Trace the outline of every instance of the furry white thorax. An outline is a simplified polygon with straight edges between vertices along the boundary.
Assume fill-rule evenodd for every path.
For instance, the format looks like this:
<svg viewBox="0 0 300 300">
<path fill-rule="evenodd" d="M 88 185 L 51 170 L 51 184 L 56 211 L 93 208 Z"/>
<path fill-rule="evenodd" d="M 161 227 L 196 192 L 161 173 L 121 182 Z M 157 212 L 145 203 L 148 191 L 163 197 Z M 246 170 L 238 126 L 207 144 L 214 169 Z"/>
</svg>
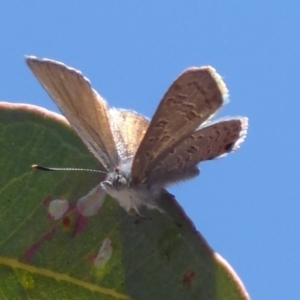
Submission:
<svg viewBox="0 0 300 300">
<path fill-rule="evenodd" d="M 164 212 L 156 205 L 156 200 L 159 196 L 161 192 L 161 188 L 157 186 L 148 186 L 143 184 L 137 185 L 131 185 L 131 171 L 132 159 L 127 163 L 122 164 L 112 172 L 108 174 L 105 180 L 101 182 L 101 186 L 103 190 L 118 202 L 121 207 L 125 209 L 128 213 L 140 216 L 140 207 L 145 206 L 150 209 L 156 209 L 161 212 Z"/>
</svg>

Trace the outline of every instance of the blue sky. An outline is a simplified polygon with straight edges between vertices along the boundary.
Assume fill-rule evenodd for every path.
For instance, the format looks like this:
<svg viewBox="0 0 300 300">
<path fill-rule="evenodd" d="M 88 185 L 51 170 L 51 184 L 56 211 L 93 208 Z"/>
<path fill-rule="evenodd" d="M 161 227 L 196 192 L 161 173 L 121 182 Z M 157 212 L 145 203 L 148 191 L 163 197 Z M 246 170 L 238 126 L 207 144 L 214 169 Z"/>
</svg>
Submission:
<svg viewBox="0 0 300 300">
<path fill-rule="evenodd" d="M 92 82 L 93 86 L 113 106 L 132 109 L 151 117 L 165 91 L 176 77 L 185 69 L 192 66 L 213 65 L 223 77 L 229 89 L 231 101 L 218 116 L 249 116 L 250 122 L 248 138 L 239 151 L 222 159 L 202 164 L 200 177 L 170 189 L 212 247 L 230 263 L 239 275 L 253 299 L 296 299 L 299 289 L 300 249 L 299 147 L 300 83 L 300 34 L 300 5 L 293 1 L 288 4 L 281 1 L 169 1 L 95 1 L 51 1 L 10 2 L 1 5 L 0 16 L 1 65 L 0 82 L 0 98 L 4 101 L 36 104 L 54 111 L 59 111 L 39 85 L 24 63 L 23 55 L 33 55 L 59 60 L 82 71 Z"/>
</svg>

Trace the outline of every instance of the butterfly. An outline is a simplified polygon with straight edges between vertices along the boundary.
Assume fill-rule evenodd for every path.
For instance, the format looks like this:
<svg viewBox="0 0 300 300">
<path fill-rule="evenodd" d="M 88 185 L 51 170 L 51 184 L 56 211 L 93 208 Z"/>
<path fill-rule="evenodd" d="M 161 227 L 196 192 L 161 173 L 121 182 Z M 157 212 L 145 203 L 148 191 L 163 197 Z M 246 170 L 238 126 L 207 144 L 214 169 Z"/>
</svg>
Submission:
<svg viewBox="0 0 300 300">
<path fill-rule="evenodd" d="M 100 183 L 102 189 L 117 201 L 129 214 L 140 216 L 140 211 L 143 206 L 163 212 L 157 205 L 157 199 L 165 188 L 173 184 L 193 178 L 199 175 L 199 163 L 223 156 L 230 152 L 237 150 L 245 139 L 248 127 L 248 118 L 244 117 L 230 118 L 213 122 L 209 121 L 228 100 L 228 91 L 222 79 L 212 67 L 190 68 L 183 72 L 172 84 L 163 97 L 151 121 L 136 112 L 122 109 L 109 108 L 107 102 L 93 89 L 89 80 L 80 72 L 57 61 L 30 56 L 26 58 L 28 66 L 89 150 L 96 157 L 107 173 L 105 180 Z"/>
</svg>

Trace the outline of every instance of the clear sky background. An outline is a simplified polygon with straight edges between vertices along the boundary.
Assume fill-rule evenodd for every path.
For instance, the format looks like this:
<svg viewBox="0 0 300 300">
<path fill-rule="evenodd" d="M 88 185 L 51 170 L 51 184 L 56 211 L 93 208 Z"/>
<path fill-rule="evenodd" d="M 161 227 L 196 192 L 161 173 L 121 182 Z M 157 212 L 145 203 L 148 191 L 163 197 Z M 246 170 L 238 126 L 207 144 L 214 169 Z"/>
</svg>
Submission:
<svg viewBox="0 0 300 300">
<path fill-rule="evenodd" d="M 253 299 L 299 299 L 300 269 L 300 166 L 299 161 L 300 129 L 300 3 L 290 0 L 288 5 L 283 1 L 220 1 L 68 1 L 12 1 L 0 4 L 0 98 L 4 101 L 36 104 L 54 111 L 58 110 L 30 72 L 23 59 L 24 55 L 33 55 L 59 60 L 82 71 L 92 82 L 93 86 L 112 106 L 133 109 L 151 118 L 162 96 L 175 78 L 187 67 L 213 65 L 223 77 L 229 89 L 231 101 L 218 116 L 248 116 L 250 120 L 248 138 L 239 151 L 219 160 L 202 163 L 200 177 L 170 189 L 212 247 L 230 263 L 239 275 Z"/>
</svg>

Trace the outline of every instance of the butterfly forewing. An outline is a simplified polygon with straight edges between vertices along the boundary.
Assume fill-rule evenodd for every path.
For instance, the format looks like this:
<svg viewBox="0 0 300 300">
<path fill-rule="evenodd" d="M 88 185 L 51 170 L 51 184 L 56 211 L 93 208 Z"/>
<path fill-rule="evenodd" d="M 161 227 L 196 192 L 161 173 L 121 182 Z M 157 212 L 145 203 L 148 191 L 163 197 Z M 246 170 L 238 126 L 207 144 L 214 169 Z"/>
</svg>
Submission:
<svg viewBox="0 0 300 300">
<path fill-rule="evenodd" d="M 129 158 L 133 159 L 132 158 L 136 152 L 139 145 L 149 125 L 149 121 L 144 117 L 133 111 L 123 110 L 113 108 L 109 110 L 111 118 L 111 126 L 117 147 L 120 158 L 124 161 Z"/>
<path fill-rule="evenodd" d="M 147 183 L 152 184 L 157 184 L 166 185 L 185 180 L 197 175 L 196 167 L 200 162 L 220 157 L 230 152 L 238 149 L 240 145 L 244 140 L 246 136 L 248 125 L 248 118 L 238 118 L 225 120 L 212 123 L 199 129 L 183 140 L 179 140 L 173 149 L 169 151 L 161 161 L 151 172 L 151 173 L 147 179 Z M 160 175 L 164 173 L 164 177 Z"/>
<path fill-rule="evenodd" d="M 193 68 L 189 69 L 176 79 L 164 96 L 157 109 L 145 135 L 135 155 L 132 167 L 132 179 L 133 183 L 144 183 L 155 166 L 160 161 L 160 157 L 173 148 L 176 143 L 191 134 L 202 124 L 214 115 L 219 108 L 223 105 L 227 91 L 226 87 L 221 78 L 212 67 L 205 67 L 201 68 Z"/>
<path fill-rule="evenodd" d="M 56 104 L 89 149 L 107 170 L 110 170 L 118 164 L 118 155 L 110 127 L 108 108 L 107 104 L 96 91 L 92 89 L 90 82 L 77 70 L 70 68 L 63 64 L 49 59 L 39 59 L 35 57 L 27 57 L 26 59 L 28 66 Z"/>
</svg>

